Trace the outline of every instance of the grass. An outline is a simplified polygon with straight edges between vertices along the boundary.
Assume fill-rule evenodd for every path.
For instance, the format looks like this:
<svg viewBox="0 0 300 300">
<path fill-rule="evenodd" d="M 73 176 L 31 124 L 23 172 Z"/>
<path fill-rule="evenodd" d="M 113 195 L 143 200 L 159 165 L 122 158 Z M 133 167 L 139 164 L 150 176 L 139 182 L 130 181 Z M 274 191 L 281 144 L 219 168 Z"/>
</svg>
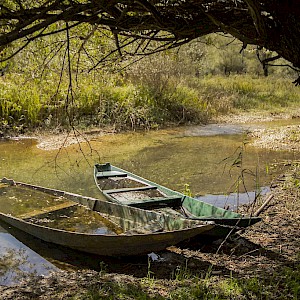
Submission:
<svg viewBox="0 0 300 300">
<path fill-rule="evenodd" d="M 19 130 L 39 128 L 63 128 L 70 125 L 70 119 L 75 126 L 114 126 L 117 130 L 132 129 L 150 129 L 169 124 L 206 123 L 214 116 L 228 113 L 233 111 L 256 110 L 276 111 L 294 107 L 299 103 L 299 90 L 291 84 L 290 80 L 276 77 L 256 78 L 248 75 L 230 76 L 210 76 L 199 78 L 186 79 L 178 83 L 175 78 L 171 78 L 162 86 L 150 86 L 140 83 L 136 84 L 122 80 L 117 80 L 117 76 L 110 78 L 95 77 L 91 75 L 79 78 L 79 84 L 74 83 L 72 98 L 67 93 L 67 82 L 62 81 L 58 90 L 59 78 L 54 76 L 40 80 L 26 78 L 22 75 L 10 74 L 0 81 L 0 128 L 4 132 L 5 128 Z"/>
<path fill-rule="evenodd" d="M 240 110 L 247 110 L 252 109 L 267 110 L 282 109 L 286 107 L 292 107 L 297 105 L 300 99 L 298 88 L 292 85 L 290 79 L 286 78 L 280 78 L 275 76 L 271 76 L 266 78 L 262 77 L 254 77 L 247 75 L 235 75 L 230 77 L 218 76 L 209 76 L 199 81 L 200 86 L 203 86 L 205 93 L 211 92 L 216 94 L 215 98 L 212 102 L 225 99 L 230 99 L 227 105 L 227 109 L 233 108 Z"/>
<path fill-rule="evenodd" d="M 72 299 L 169 299 L 184 299 L 188 300 L 205 299 L 212 299 L 216 300 L 227 299 L 283 299 L 291 299 L 295 300 L 300 298 L 300 269 L 285 268 L 279 273 L 275 273 L 271 278 L 267 277 L 263 278 L 256 277 L 246 278 L 235 278 L 232 274 L 227 278 L 216 276 L 208 275 L 204 277 L 194 275 L 187 269 L 180 270 L 180 276 L 172 280 L 155 280 L 151 277 L 151 285 L 146 278 L 139 281 L 124 281 L 120 282 L 111 278 L 108 280 L 104 277 L 98 281 L 98 286 L 94 285 L 84 292 L 78 290 L 78 294 L 73 296 Z"/>
</svg>

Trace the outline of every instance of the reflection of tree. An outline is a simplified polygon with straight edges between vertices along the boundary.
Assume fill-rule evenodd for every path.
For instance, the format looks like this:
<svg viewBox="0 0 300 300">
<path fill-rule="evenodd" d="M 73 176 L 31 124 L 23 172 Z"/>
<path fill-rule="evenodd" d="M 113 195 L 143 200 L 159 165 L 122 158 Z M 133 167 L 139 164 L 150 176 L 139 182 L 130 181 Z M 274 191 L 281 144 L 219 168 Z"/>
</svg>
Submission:
<svg viewBox="0 0 300 300">
<path fill-rule="evenodd" d="M 26 248 L 14 248 L 16 249 L 8 248 L 2 248 L 0 252 L 4 253 L 0 258 L 0 285 L 10 285 L 18 283 L 22 281 L 31 279 L 42 273 L 43 274 L 48 273 L 50 269 L 54 269 L 47 264 L 42 263 L 37 265 L 31 261 L 31 257 Z"/>
<path fill-rule="evenodd" d="M 1 257 L 0 258 L 0 285 L 5 285 L 14 282 L 18 281 L 20 278 L 24 276 L 24 271 L 22 271 L 22 266 L 27 263 L 28 257 L 26 253 L 25 249 L 12 249 L 6 248 L 2 251 L 6 253 Z"/>
</svg>

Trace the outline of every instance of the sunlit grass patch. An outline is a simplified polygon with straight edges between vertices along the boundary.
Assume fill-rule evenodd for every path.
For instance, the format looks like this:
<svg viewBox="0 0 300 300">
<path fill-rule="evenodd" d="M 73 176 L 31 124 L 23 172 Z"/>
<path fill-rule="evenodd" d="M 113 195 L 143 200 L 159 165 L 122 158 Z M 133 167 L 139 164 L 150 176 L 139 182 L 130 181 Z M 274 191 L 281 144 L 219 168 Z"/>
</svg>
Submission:
<svg viewBox="0 0 300 300">
<path fill-rule="evenodd" d="M 300 100 L 299 91 L 296 87 L 292 85 L 289 79 L 285 79 L 272 76 L 266 78 L 264 77 L 255 77 L 248 75 L 237 75 L 233 76 L 210 76 L 199 80 L 199 85 L 204 87 L 204 94 L 214 93 L 218 92 L 224 94 L 233 101 L 227 105 L 230 107 L 244 110 L 251 109 L 258 109 L 271 110 L 275 108 L 279 108 L 297 105 Z M 212 101 L 213 104 L 214 99 Z"/>
<path fill-rule="evenodd" d="M 278 111 L 299 106 L 299 90 L 292 85 L 289 79 L 274 77 L 263 78 L 246 75 L 193 77 L 188 76 L 180 81 L 172 76 L 162 85 L 155 87 L 146 82 L 130 82 L 117 75 L 106 74 L 82 75 L 78 78 L 78 82 L 74 81 L 71 92 L 68 88 L 67 78 L 60 80 L 57 74 L 43 79 L 31 79 L 19 74 L 15 76 L 11 75 L 0 81 L 0 115 L 1 123 L 11 128 L 26 127 L 33 129 L 37 127 L 44 128 L 63 128 L 72 124 L 78 126 L 114 126 L 116 130 L 131 129 L 149 129 L 170 124 L 194 124 L 207 123 L 212 117 L 236 111 L 253 110 Z"/>
</svg>

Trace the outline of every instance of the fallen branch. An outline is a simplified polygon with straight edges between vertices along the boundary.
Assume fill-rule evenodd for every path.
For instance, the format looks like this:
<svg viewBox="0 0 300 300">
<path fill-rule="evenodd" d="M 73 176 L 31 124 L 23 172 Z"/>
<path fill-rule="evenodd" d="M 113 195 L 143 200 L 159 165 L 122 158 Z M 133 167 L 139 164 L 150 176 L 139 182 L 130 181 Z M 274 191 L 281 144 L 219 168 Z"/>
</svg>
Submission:
<svg viewBox="0 0 300 300">
<path fill-rule="evenodd" d="M 275 196 L 272 194 L 270 194 L 261 206 L 253 215 L 255 217 L 259 216 L 269 203 L 272 199 Z"/>
</svg>

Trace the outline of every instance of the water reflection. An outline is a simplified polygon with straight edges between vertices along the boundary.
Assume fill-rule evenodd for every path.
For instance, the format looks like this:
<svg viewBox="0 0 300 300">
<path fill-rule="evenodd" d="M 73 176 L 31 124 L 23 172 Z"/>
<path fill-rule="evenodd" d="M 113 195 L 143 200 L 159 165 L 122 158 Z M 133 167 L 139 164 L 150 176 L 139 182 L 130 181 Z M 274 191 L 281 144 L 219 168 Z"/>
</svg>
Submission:
<svg viewBox="0 0 300 300">
<path fill-rule="evenodd" d="M 219 207 L 231 210 L 236 211 L 240 205 L 251 203 L 255 200 L 258 195 L 264 195 L 271 191 L 269 187 L 262 187 L 257 191 L 251 191 L 243 193 L 231 193 L 227 195 L 215 195 L 209 194 L 202 196 L 195 197 L 200 201 L 203 201 Z"/>
<path fill-rule="evenodd" d="M 207 194 L 227 194 L 236 190 L 234 184 L 242 169 L 229 169 L 246 137 L 242 134 L 234 134 L 207 136 L 189 136 L 188 129 L 183 128 L 175 130 L 140 133 L 130 133 L 114 136 L 105 136 L 91 141 L 89 146 L 85 144 L 81 144 L 81 150 L 76 146 L 72 146 L 62 151 L 44 151 L 36 148 L 36 141 L 27 140 L 0 142 L 0 177 L 6 176 L 17 180 L 78 193 L 89 196 L 97 196 L 98 192 L 93 180 L 93 164 L 107 161 L 129 171 L 175 190 L 181 191 L 185 184 L 189 184 L 192 192 L 195 196 Z M 299 153 L 280 151 L 273 151 L 246 146 L 243 156 L 243 168 L 249 170 L 258 176 L 246 176 L 246 187 L 248 191 L 254 190 L 255 186 L 267 186 L 276 174 L 270 167 L 272 163 L 284 160 L 299 158 Z"/>
<path fill-rule="evenodd" d="M 60 269 L 69 270 L 85 269 L 87 268 L 96 270 L 100 270 L 100 262 L 103 260 L 95 255 L 88 255 L 71 249 L 45 242 L 10 226 L 0 221 L 0 231 L 6 231 L 0 233 L 0 238 L 1 242 L 0 247 L 0 285 L 13 285 L 21 281 L 25 278 L 35 275 L 42 275 L 46 276 L 52 272 Z"/>
<path fill-rule="evenodd" d="M 293 159 L 300 156 L 299 153 L 294 153 L 281 151 L 279 152 L 262 149 L 257 149 L 247 145 L 241 150 L 245 137 L 241 135 L 225 135 L 227 136 L 189 137 L 175 137 L 167 141 L 163 144 L 145 148 L 138 153 L 132 160 L 121 161 L 121 167 L 148 179 L 178 191 L 183 191 L 185 184 L 189 184 L 190 190 L 194 196 L 202 196 L 206 194 L 228 194 L 232 192 L 237 192 L 241 193 L 255 190 L 257 186 L 264 186 L 269 185 L 273 178 L 281 171 L 270 168 L 273 163 L 284 160 Z M 233 165 L 242 151 L 242 161 L 239 167 Z M 239 182 L 242 178 L 243 182 Z"/>
<path fill-rule="evenodd" d="M 58 270 L 55 266 L 32 250 L 17 239 L 4 229 L 6 225 L 2 223 L 0 223 L 0 268 L 0 285 L 13 285 L 19 282 L 25 278 L 34 275 L 48 275 L 51 271 Z"/>
</svg>

